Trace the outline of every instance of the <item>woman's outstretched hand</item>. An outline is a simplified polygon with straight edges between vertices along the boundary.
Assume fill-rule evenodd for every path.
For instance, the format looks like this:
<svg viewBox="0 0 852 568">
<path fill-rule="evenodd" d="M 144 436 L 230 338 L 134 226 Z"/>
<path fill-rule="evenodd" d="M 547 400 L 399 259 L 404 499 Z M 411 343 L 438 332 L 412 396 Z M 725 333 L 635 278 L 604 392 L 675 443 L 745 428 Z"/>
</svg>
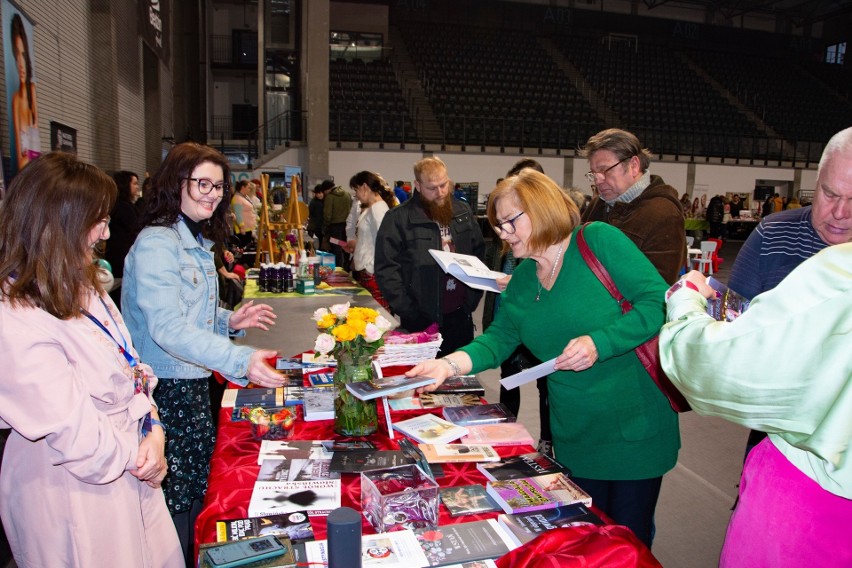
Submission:
<svg viewBox="0 0 852 568">
<path fill-rule="evenodd" d="M 266 304 L 254 304 L 254 299 L 242 304 L 237 310 L 232 313 L 228 324 L 231 329 L 240 330 L 250 328 L 259 328 L 269 332 L 269 326 L 274 325 L 275 321 L 277 317 L 274 313 L 272 307 Z"/>
</svg>

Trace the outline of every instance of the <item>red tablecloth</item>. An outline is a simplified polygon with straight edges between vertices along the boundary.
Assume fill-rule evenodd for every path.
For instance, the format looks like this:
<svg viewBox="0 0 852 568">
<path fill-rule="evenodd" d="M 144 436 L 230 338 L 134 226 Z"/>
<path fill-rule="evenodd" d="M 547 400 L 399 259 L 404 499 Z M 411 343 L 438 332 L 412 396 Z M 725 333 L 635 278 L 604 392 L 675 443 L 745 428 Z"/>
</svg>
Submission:
<svg viewBox="0 0 852 568">
<path fill-rule="evenodd" d="M 216 521 L 246 517 L 253 486 L 259 471 L 257 460 L 260 442 L 253 439 L 248 421 L 231 422 L 232 408 L 223 408 L 220 412 L 216 444 L 210 467 L 210 473 L 204 507 L 197 520 L 195 549 L 197 555 L 199 543 L 216 542 Z M 436 479 L 440 486 L 449 487 L 472 484 L 486 484 L 486 479 L 476 468 L 476 464 L 442 464 L 444 475 Z M 293 438 L 303 440 L 320 440 L 341 439 L 333 431 L 333 420 L 304 422 L 301 407 L 297 407 L 299 416 L 293 432 Z M 360 474 L 342 474 L 342 505 L 361 511 Z M 396 431 L 394 441 L 389 438 L 382 405 L 379 404 L 379 431 L 367 438 L 380 449 L 399 449 L 398 441 L 402 435 Z M 452 518 L 442 505 L 439 512 L 439 524 L 443 525 L 497 517 L 497 512 Z M 535 448 L 525 445 L 500 447 L 496 448 L 502 457 L 532 452 Z M 316 539 L 326 539 L 326 517 L 310 517 Z M 392 420 L 396 421 L 427 412 L 429 410 L 411 410 L 407 411 L 392 411 Z M 372 527 L 362 515 L 362 530 L 364 534 L 375 533 Z M 401 372 L 398 368 L 387 368 L 384 374 L 389 375 Z"/>
</svg>

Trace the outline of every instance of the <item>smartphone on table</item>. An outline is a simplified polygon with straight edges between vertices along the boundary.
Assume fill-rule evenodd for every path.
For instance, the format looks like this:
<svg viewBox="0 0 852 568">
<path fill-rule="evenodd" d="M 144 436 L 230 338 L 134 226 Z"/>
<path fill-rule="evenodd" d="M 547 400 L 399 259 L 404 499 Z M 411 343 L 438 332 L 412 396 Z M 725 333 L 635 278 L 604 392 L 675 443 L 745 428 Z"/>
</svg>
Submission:
<svg viewBox="0 0 852 568">
<path fill-rule="evenodd" d="M 211 565 L 217 568 L 230 568 L 245 565 L 263 559 L 271 558 L 285 554 L 287 548 L 283 545 L 272 535 L 260 538 L 236 541 L 207 549 L 206 551 L 207 558 Z"/>
</svg>

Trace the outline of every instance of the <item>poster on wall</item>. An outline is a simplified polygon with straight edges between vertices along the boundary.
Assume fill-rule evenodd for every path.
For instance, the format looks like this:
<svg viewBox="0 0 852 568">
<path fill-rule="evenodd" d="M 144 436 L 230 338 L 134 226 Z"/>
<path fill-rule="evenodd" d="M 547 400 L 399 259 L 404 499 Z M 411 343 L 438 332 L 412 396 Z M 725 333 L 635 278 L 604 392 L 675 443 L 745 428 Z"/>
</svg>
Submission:
<svg viewBox="0 0 852 568">
<path fill-rule="evenodd" d="M 52 121 L 50 122 L 51 136 L 51 150 L 71 153 L 77 155 L 77 130 L 63 124 Z"/>
<path fill-rule="evenodd" d="M 138 4 L 139 14 L 139 33 L 148 47 L 154 51 L 162 63 L 167 65 L 169 57 L 168 30 L 168 0 L 139 0 Z"/>
<path fill-rule="evenodd" d="M 8 0 L 3 0 L 2 7 L 3 42 L 7 98 L 7 111 L 10 135 L 11 176 L 13 176 L 30 161 L 41 154 L 41 146 L 38 122 L 38 111 L 36 91 L 37 82 L 36 78 L 33 34 L 34 28 L 28 17 Z"/>
</svg>

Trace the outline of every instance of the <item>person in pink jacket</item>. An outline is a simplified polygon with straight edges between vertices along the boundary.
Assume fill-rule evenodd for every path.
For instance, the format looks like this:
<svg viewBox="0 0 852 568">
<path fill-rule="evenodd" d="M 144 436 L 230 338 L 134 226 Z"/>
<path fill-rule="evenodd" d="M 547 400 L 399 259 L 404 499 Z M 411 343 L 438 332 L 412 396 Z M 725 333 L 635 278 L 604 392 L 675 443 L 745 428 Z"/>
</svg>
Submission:
<svg viewBox="0 0 852 568">
<path fill-rule="evenodd" d="M 164 455 L 165 434 L 151 395 L 158 378 L 139 360 L 119 312 L 98 281 L 94 255 L 98 242 L 109 238 L 108 215 L 117 197 L 116 184 L 103 172 L 69 154 L 53 152 L 35 159 L 13 179 L 0 210 L 0 359 L 3 368 L 0 383 L 0 428 L 11 428 L 0 473 L 0 513 L 18 568 L 61 566 L 127 566 L 153 568 L 184 566 L 180 545 L 160 485 L 167 473 Z"/>
</svg>

